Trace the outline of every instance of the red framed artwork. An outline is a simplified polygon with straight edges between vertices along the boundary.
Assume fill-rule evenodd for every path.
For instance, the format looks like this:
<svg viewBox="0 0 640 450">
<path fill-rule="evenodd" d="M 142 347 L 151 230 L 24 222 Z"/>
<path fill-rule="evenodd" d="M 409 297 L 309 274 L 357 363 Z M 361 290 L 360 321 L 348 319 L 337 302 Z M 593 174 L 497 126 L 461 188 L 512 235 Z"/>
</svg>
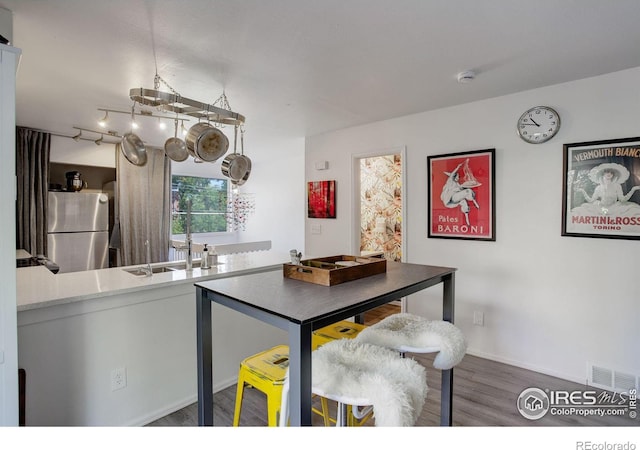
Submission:
<svg viewBox="0 0 640 450">
<path fill-rule="evenodd" d="M 441 155 L 428 156 L 428 237 L 482 240 L 495 241 L 495 149 L 486 149 L 473 151 Z"/>
<path fill-rule="evenodd" d="M 331 180 L 329 181 L 316 181 L 308 182 L 307 194 L 308 196 L 308 218 L 336 218 L 336 201 L 335 180 Z"/>
</svg>

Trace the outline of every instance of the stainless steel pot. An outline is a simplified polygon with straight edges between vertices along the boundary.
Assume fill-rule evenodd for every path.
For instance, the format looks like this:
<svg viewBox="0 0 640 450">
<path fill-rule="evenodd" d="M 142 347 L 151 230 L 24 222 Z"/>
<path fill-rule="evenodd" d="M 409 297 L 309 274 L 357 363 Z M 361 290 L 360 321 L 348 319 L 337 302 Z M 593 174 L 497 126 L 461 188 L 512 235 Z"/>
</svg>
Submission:
<svg viewBox="0 0 640 450">
<path fill-rule="evenodd" d="M 122 152 L 126 159 L 131 163 L 138 166 L 144 166 L 147 161 L 147 155 L 144 143 L 138 136 L 132 133 L 128 133 L 123 136 L 121 146 L 122 144 Z"/>
<path fill-rule="evenodd" d="M 237 154 L 236 150 L 237 134 L 237 125 L 234 129 L 234 152 L 231 154 L 225 157 L 221 165 L 221 170 L 223 174 L 232 180 L 232 184 L 241 185 L 245 183 L 249 176 L 251 171 L 251 160 L 243 154 L 243 133 L 241 133 L 241 154 Z"/>
<path fill-rule="evenodd" d="M 185 142 L 181 139 L 177 137 L 178 122 L 176 119 L 175 124 L 175 128 L 174 137 L 168 138 L 164 145 L 165 154 L 171 159 L 175 161 L 180 162 L 185 160 L 189 157 L 189 153 Z"/>
<path fill-rule="evenodd" d="M 226 176 L 234 181 L 242 180 L 251 170 L 251 161 L 247 156 L 235 153 L 226 156 L 221 165 L 222 173 Z"/>
<path fill-rule="evenodd" d="M 207 162 L 213 162 L 220 158 L 227 152 L 229 145 L 228 139 L 223 132 L 207 123 L 198 123 L 190 128 L 185 139 L 188 150 L 193 156 Z"/>
</svg>

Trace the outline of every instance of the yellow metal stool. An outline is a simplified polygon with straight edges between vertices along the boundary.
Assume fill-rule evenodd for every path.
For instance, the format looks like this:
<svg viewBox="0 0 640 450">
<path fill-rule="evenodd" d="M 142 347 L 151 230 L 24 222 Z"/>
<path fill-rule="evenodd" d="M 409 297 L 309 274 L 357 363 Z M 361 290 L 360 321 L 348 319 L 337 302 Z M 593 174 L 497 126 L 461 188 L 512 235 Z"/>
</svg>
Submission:
<svg viewBox="0 0 640 450">
<path fill-rule="evenodd" d="M 246 384 L 264 393 L 267 398 L 268 420 L 268 426 L 278 426 L 278 414 L 281 409 L 282 390 L 289 363 L 289 347 L 285 345 L 280 345 L 244 359 L 240 364 L 236 397 L 233 426 L 239 426 L 244 389 Z"/>
<path fill-rule="evenodd" d="M 343 320 L 314 331 L 312 337 L 312 349 L 314 350 L 327 343 L 339 339 L 354 339 L 360 332 L 366 328 L 365 325 L 345 320 Z M 322 416 L 326 427 L 332 423 L 336 423 L 336 419 L 329 416 L 328 400 L 324 397 L 320 398 L 322 410 L 312 408 L 313 412 Z M 350 425 L 355 426 L 361 425 L 371 417 L 372 412 L 359 417 L 352 409 L 350 404 L 347 411 Z"/>
<path fill-rule="evenodd" d="M 343 320 L 319 329 L 313 332 L 312 339 L 312 349 L 314 350 L 325 343 L 338 339 L 354 339 L 360 332 L 366 328 L 365 325 L 345 320 Z"/>
</svg>

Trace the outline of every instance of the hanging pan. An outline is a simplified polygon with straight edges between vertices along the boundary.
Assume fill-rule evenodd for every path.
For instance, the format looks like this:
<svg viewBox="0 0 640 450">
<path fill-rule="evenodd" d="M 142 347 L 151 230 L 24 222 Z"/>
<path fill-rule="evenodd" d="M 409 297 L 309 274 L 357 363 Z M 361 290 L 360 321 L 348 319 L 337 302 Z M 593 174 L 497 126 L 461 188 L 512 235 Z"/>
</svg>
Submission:
<svg viewBox="0 0 640 450">
<path fill-rule="evenodd" d="M 223 174 L 232 180 L 232 184 L 237 185 L 243 185 L 247 180 L 251 171 L 251 159 L 243 154 L 243 130 L 241 130 L 241 154 L 237 154 L 236 150 L 237 132 L 237 125 L 234 128 L 234 153 L 226 156 L 222 163 L 221 168 Z"/>
<path fill-rule="evenodd" d="M 195 157 L 207 162 L 213 162 L 220 158 L 227 152 L 229 145 L 228 139 L 223 132 L 207 123 L 201 122 L 191 127 L 188 132 L 186 138 L 186 142 L 189 152 Z"/>
<path fill-rule="evenodd" d="M 137 166 L 144 166 L 147 161 L 147 152 L 143 141 L 131 131 L 131 132 L 124 134 L 122 139 L 121 146 L 122 153 L 129 162 Z M 135 103 L 132 109 L 132 124 L 135 118 L 134 107 L 135 109 Z"/>
<path fill-rule="evenodd" d="M 178 124 L 178 120 L 176 118 L 175 123 L 175 128 L 174 137 L 168 138 L 164 145 L 165 154 L 172 160 L 178 162 L 185 161 L 189 157 L 189 153 L 186 146 L 185 142 L 181 139 L 177 137 Z"/>
<path fill-rule="evenodd" d="M 147 161 L 147 153 L 143 141 L 136 135 L 130 132 L 124 135 L 122 139 L 122 153 L 129 162 L 137 166 L 144 166 Z"/>
</svg>

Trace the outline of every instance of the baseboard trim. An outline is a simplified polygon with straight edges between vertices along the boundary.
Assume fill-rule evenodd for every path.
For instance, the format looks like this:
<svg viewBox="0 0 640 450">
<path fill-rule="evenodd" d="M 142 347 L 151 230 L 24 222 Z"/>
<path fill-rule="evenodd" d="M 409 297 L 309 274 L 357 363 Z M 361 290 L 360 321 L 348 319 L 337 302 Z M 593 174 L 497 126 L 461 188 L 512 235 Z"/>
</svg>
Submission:
<svg viewBox="0 0 640 450">
<path fill-rule="evenodd" d="M 134 420 L 127 424 L 123 424 L 122 426 L 136 427 L 145 426 L 155 421 L 182 409 L 198 401 L 197 391 L 194 394 L 144 416 L 142 416 Z M 220 383 L 214 384 L 213 389 L 214 394 L 223 390 L 237 383 L 237 378 L 231 378 Z"/>
<path fill-rule="evenodd" d="M 583 379 L 577 378 L 568 374 L 555 371 L 551 369 L 530 364 L 520 361 L 502 357 L 470 348 L 467 349 L 467 354 L 481 358 L 509 365 L 529 370 L 557 378 L 573 382 L 578 384 L 585 385 L 586 381 L 583 377 Z"/>
</svg>

